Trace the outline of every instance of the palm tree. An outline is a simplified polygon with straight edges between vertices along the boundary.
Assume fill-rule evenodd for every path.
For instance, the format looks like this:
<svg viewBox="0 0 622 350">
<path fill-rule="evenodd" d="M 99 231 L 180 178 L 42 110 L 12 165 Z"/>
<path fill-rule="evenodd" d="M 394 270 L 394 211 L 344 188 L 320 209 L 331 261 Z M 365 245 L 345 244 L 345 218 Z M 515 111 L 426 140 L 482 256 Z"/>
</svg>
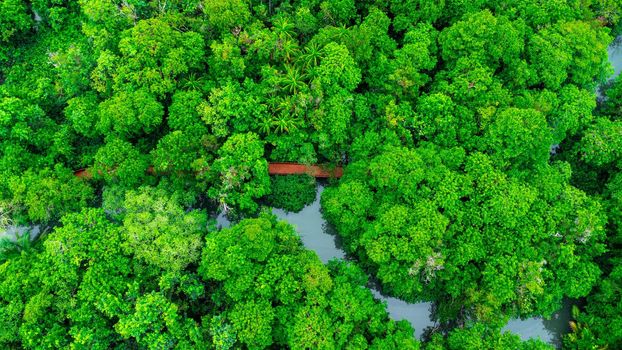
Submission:
<svg viewBox="0 0 622 350">
<path fill-rule="evenodd" d="M 274 125 L 277 132 L 281 133 L 293 131 L 297 129 L 297 123 L 295 119 L 290 114 L 285 112 L 281 112 L 273 121 L 273 125 Z"/>
<path fill-rule="evenodd" d="M 290 23 L 288 19 L 284 17 L 278 17 L 273 23 L 272 31 L 275 33 L 278 38 L 283 40 L 288 39 L 292 39 L 295 35 L 295 27 L 293 23 Z"/>
<path fill-rule="evenodd" d="M 279 40 L 277 47 L 280 54 L 287 62 L 291 62 L 293 57 L 297 55 L 299 51 L 299 47 L 297 42 L 293 40 L 289 39 L 285 39 L 287 40 Z"/>
<path fill-rule="evenodd" d="M 301 61 L 304 68 L 307 69 L 314 67 L 318 65 L 322 54 L 322 50 L 317 43 L 312 41 L 313 42 L 308 43 L 305 49 L 305 53 L 301 55 L 299 60 Z"/>
<path fill-rule="evenodd" d="M 0 238 L 0 261 L 5 261 L 22 253 L 29 251 L 32 247 L 32 242 L 30 239 L 30 231 L 28 230 L 20 234 L 16 232 L 15 239 L 8 237 L 4 237 Z"/>
<path fill-rule="evenodd" d="M 291 93 L 296 94 L 300 90 L 307 86 L 306 85 L 303 80 L 305 77 L 297 68 L 287 65 L 285 67 L 286 71 L 284 75 L 282 75 L 280 81 L 280 85 L 282 86 Z"/>
<path fill-rule="evenodd" d="M 182 81 L 182 85 L 185 89 L 190 90 L 201 90 L 205 83 L 205 80 L 201 77 L 197 77 L 195 73 L 191 73 Z"/>
<path fill-rule="evenodd" d="M 271 129 L 273 125 L 272 119 L 270 117 L 264 116 L 264 117 L 260 119 L 258 124 L 259 128 L 259 132 L 265 134 L 263 135 L 268 135 L 271 133 Z"/>
<path fill-rule="evenodd" d="M 277 111 L 281 111 L 289 113 L 291 113 L 295 112 L 296 108 L 296 100 L 295 96 L 289 95 L 286 96 L 281 98 L 276 99 L 276 109 Z"/>
</svg>

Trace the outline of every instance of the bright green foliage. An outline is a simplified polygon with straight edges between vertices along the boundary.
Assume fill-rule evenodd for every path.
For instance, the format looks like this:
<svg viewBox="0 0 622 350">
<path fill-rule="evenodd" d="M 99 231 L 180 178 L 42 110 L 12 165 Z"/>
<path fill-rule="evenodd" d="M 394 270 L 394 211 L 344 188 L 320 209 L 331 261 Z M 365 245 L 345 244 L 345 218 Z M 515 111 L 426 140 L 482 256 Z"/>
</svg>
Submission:
<svg viewBox="0 0 622 350">
<path fill-rule="evenodd" d="M 211 67 L 210 72 L 216 80 L 220 80 L 239 79 L 243 77 L 246 66 L 239 47 L 234 44 L 234 38 L 227 36 L 229 37 L 224 38 L 222 43 L 215 41 L 211 43 L 210 48 L 213 53 L 208 59 L 208 65 Z"/>
<path fill-rule="evenodd" d="M 611 121 L 600 117 L 591 128 L 587 130 L 583 139 L 581 147 L 582 157 L 587 163 L 599 166 L 614 164 L 622 160 L 622 129 L 622 122 L 618 121 Z M 617 166 L 622 166 L 622 163 Z"/>
<path fill-rule="evenodd" d="M 450 147 L 456 146 L 462 141 L 470 138 L 472 134 L 476 132 L 476 126 L 472 125 L 472 113 L 465 109 L 455 104 L 448 95 L 441 93 L 429 94 L 431 95 L 422 96 L 418 103 L 415 123 L 418 129 L 418 134 L 434 142 L 439 145 Z"/>
<path fill-rule="evenodd" d="M 287 344 L 293 349 L 316 348 L 345 348 L 350 345 L 359 348 L 379 348 L 383 348 L 418 349 L 418 343 L 410 336 L 408 328 L 402 323 L 387 320 L 386 312 L 374 300 L 370 292 L 359 287 L 367 281 L 361 271 L 354 266 L 342 263 L 332 264 L 330 270 L 323 266 L 315 254 L 302 248 L 300 241 L 292 227 L 269 216 L 262 216 L 257 219 L 243 221 L 232 228 L 208 235 L 199 272 L 207 280 L 218 281 L 219 291 L 218 303 L 223 306 L 232 305 L 224 313 L 226 320 L 220 320 L 221 324 L 231 324 L 230 331 L 234 331 L 239 345 L 251 348 L 263 348 L 272 343 L 282 346 Z"/>
<path fill-rule="evenodd" d="M 101 210 L 86 210 L 81 213 L 65 216 L 62 220 L 63 225 L 50 234 L 44 244 L 44 251 L 31 256 L 22 255 L 21 259 L 5 263 L 1 269 L 3 284 L 0 289 L 0 312 L 9 317 L 2 320 L 4 333 L 0 340 L 3 347 L 20 346 L 27 348 L 78 348 L 107 349 L 113 347 L 127 348 L 131 343 L 137 342 L 152 348 L 172 348 L 176 346 L 187 348 L 205 347 L 197 331 L 198 325 L 192 321 L 184 319 L 176 312 L 183 304 L 176 304 L 152 289 L 157 285 L 157 276 L 132 262 L 132 255 L 125 255 L 121 250 L 123 239 L 122 230 L 109 222 Z M 11 275 L 19 276 L 23 281 L 16 284 Z M 14 318 L 15 312 L 23 313 L 23 317 Z M 21 292 L 10 288 L 22 286 Z M 18 265 L 23 265 L 25 269 L 17 270 Z M 188 279 L 178 276 L 182 281 Z"/>
<path fill-rule="evenodd" d="M 233 83 L 229 83 L 219 88 L 212 89 L 209 95 L 208 101 L 202 103 L 197 107 L 200 116 L 203 121 L 210 129 L 213 135 L 220 137 L 225 137 L 230 136 L 233 131 L 243 133 L 256 128 L 255 122 L 259 119 L 266 118 L 266 107 L 261 105 L 262 99 L 248 92 L 249 89 L 253 89 L 255 86 L 249 83 L 244 86 Z"/>
<path fill-rule="evenodd" d="M 323 1 L 320 5 L 321 12 L 323 16 L 325 21 L 333 25 L 346 24 L 354 17 L 356 13 L 355 4 L 355 0 L 334 0 L 330 1 Z"/>
<path fill-rule="evenodd" d="M 579 143 L 575 144 L 577 156 L 580 160 L 577 165 L 582 171 L 594 177 L 588 183 L 591 189 L 602 197 L 609 216 L 608 246 L 609 252 L 603 262 L 605 276 L 587 299 L 587 303 L 583 310 L 572 310 L 575 321 L 571 324 L 572 332 L 564 338 L 564 345 L 570 349 L 610 349 L 622 346 L 622 333 L 620 332 L 621 318 L 622 293 L 620 289 L 622 273 L 620 266 L 622 231 L 622 157 L 619 150 L 622 145 L 622 130 L 619 117 L 619 107 L 622 103 L 619 92 L 619 77 L 604 91 L 607 98 L 600 106 L 600 115 L 587 130 L 585 130 Z"/>
<path fill-rule="evenodd" d="M 309 139 L 309 135 L 301 131 L 296 131 L 281 135 L 273 134 L 268 136 L 267 139 L 274 147 L 270 155 L 270 160 L 279 161 L 287 161 L 291 159 L 296 159 L 303 164 L 315 164 L 318 160 L 318 156 L 313 144 Z"/>
<path fill-rule="evenodd" d="M 541 82 L 548 88 L 555 90 L 559 89 L 564 82 L 568 81 L 580 87 L 587 87 L 592 85 L 595 78 L 602 81 L 608 72 L 607 68 L 607 58 L 605 52 L 605 48 L 611 40 L 604 29 L 598 27 L 594 27 L 583 21 L 574 21 L 570 22 L 561 22 L 536 34 L 531 41 L 530 49 L 530 59 L 537 71 Z"/>
<path fill-rule="evenodd" d="M 362 81 L 368 84 L 370 89 L 383 87 L 387 82 L 389 59 L 397 48 L 397 43 L 389 34 L 389 29 L 391 26 L 391 21 L 387 13 L 373 7 L 369 9 L 369 13 L 358 27 L 354 27 L 348 36 L 347 40 L 343 40 L 343 44 L 347 46 L 358 66 L 362 72 Z M 405 58 L 411 54 L 411 52 L 405 52 L 402 55 L 402 63 L 407 64 L 403 72 L 416 77 L 415 69 L 421 69 L 421 65 L 429 65 L 418 60 L 415 65 L 405 62 Z M 422 30 L 415 31 L 422 34 L 419 39 L 423 42 L 420 44 L 411 43 L 423 49 L 433 41 L 426 37 L 428 26 L 422 26 Z M 308 46 L 304 49 L 307 53 L 307 59 L 314 51 Z M 420 60 L 422 55 L 417 55 Z"/>
<path fill-rule="evenodd" d="M 213 27 L 214 33 L 221 33 L 230 31 L 235 27 L 243 27 L 251 18 L 248 3 L 242 0 L 201 0 L 203 11 L 207 17 L 207 21 L 210 26 Z"/>
<path fill-rule="evenodd" d="M 78 347 L 106 348 L 119 337 L 109 330 L 113 323 L 107 315 L 118 315 L 123 302 L 119 293 L 127 288 L 126 282 L 128 274 L 129 260 L 121 254 L 119 248 L 120 238 L 118 230 L 108 223 L 101 211 L 91 210 L 66 216 L 62 220 L 63 226 L 50 234 L 44 245 L 45 250 L 33 259 L 38 262 L 26 275 L 30 275 L 37 287 L 25 288 L 21 297 L 25 299 L 24 314 L 19 333 L 23 346 L 27 348 L 54 347 L 68 347 L 70 343 Z M 72 324 L 71 330 L 66 324 Z"/>
<path fill-rule="evenodd" d="M 354 61 L 351 57 L 346 47 L 342 45 L 331 43 L 322 48 L 324 54 L 318 67 L 316 73 L 320 82 L 325 90 L 330 93 L 334 89 L 342 88 L 349 91 L 354 90 L 360 82 L 361 78 L 361 74 Z"/>
<path fill-rule="evenodd" d="M 174 178 L 186 178 L 192 175 L 193 167 L 212 158 L 211 152 L 214 147 L 215 137 L 209 134 L 199 115 L 200 105 L 203 101 L 199 92 L 195 91 L 180 91 L 173 96 L 173 102 L 169 108 L 167 122 L 172 131 L 160 139 L 156 148 L 152 152 L 154 169 L 164 174 L 172 173 Z"/>
<path fill-rule="evenodd" d="M 602 105 L 602 113 L 609 116 L 615 120 L 622 120 L 622 76 L 618 76 L 611 82 L 611 86 L 607 88 L 605 92 L 606 98 Z"/>
<path fill-rule="evenodd" d="M 0 42 L 5 42 L 10 40 L 15 35 L 30 28 L 33 24 L 33 20 L 28 12 L 28 5 L 26 1 L 20 0 L 2 0 L 0 3 Z"/>
<path fill-rule="evenodd" d="M 67 101 L 67 106 L 64 111 L 65 116 L 76 132 L 87 137 L 92 137 L 97 134 L 96 125 L 99 120 L 99 116 L 97 112 L 97 95 L 90 93 L 82 96 L 71 99 Z"/>
<path fill-rule="evenodd" d="M 206 238 L 198 275 L 194 273 L 196 265 L 178 262 L 178 257 L 160 255 L 161 263 L 173 264 L 160 269 L 152 265 L 143 265 L 144 252 L 168 241 L 143 241 L 138 247 L 131 244 L 134 237 L 152 233 L 178 235 L 186 239 L 199 213 L 179 213 L 179 206 L 162 198 L 156 191 L 144 189 L 139 193 L 129 193 L 126 200 L 127 212 L 122 226 L 110 222 L 102 210 L 90 209 L 63 217 L 62 224 L 50 233 L 40 250 L 29 250 L 0 264 L 0 345 L 4 348 L 90 348 L 94 349 L 125 348 L 138 345 L 147 349 L 238 348 L 325 348 L 418 349 L 419 343 L 412 338 L 412 329 L 404 322 L 390 321 L 384 309 L 363 286 L 368 280 L 359 267 L 341 262 L 325 267 L 313 252 L 304 249 L 293 228 L 271 216 L 245 220 L 230 229 L 210 233 Z M 157 219 L 145 222 L 152 213 L 157 211 Z"/>
<path fill-rule="evenodd" d="M 394 21 L 394 25 L 397 30 L 402 30 L 406 29 L 413 24 L 421 21 L 431 23 L 436 22 L 441 17 L 445 4 L 445 0 L 426 1 L 428 0 L 408 0 L 404 1 L 396 0 L 389 0 L 391 11 L 396 14 Z"/>
<path fill-rule="evenodd" d="M 119 45 L 120 57 L 105 52 L 100 56 L 98 65 L 92 76 L 98 84 L 105 84 L 105 79 L 112 79 L 116 90 L 139 89 L 143 88 L 158 97 L 174 92 L 177 85 L 177 80 L 181 75 L 186 74 L 192 69 L 198 68 L 202 62 L 202 55 L 204 48 L 204 42 L 199 34 L 192 32 L 180 32 L 171 27 L 167 22 L 157 19 L 148 19 L 150 20 L 139 21 L 135 27 L 123 33 Z"/>
<path fill-rule="evenodd" d="M 392 63 L 393 72 L 389 76 L 390 81 L 394 84 L 399 86 L 398 92 L 406 96 L 417 95 L 418 90 L 431 80 L 429 76 L 422 72 L 432 70 L 437 63 L 435 58 L 436 48 L 436 39 L 437 33 L 432 26 L 424 26 L 422 25 L 410 30 L 405 34 L 404 45 L 399 49 L 395 51 L 395 59 Z"/>
<path fill-rule="evenodd" d="M 92 171 L 95 178 L 101 178 L 108 182 L 118 183 L 127 187 L 133 187 L 138 185 L 144 181 L 149 163 L 149 158 L 141 153 L 129 142 L 116 138 L 112 138 L 107 141 L 105 145 L 99 148 L 95 156 L 95 162 Z"/>
<path fill-rule="evenodd" d="M 203 145 L 199 136 L 191 132 L 185 132 L 177 130 L 166 135 L 158 142 L 158 146 L 153 152 L 153 163 L 156 169 L 163 172 L 172 171 L 178 171 L 190 172 L 193 163 L 202 153 Z M 184 173 L 177 173 L 176 175 L 184 176 Z"/>
<path fill-rule="evenodd" d="M 271 193 L 267 198 L 270 205 L 277 208 L 281 208 L 287 211 L 298 212 L 315 200 L 316 196 L 316 183 L 315 179 L 307 175 L 276 175 L 271 180 Z"/>
<path fill-rule="evenodd" d="M 0 152 L 3 171 L 4 170 L 22 171 L 31 165 L 40 165 L 49 163 L 38 157 L 48 151 L 52 148 L 54 134 L 58 129 L 57 124 L 47 116 L 40 106 L 31 104 L 22 99 L 8 97 L 0 99 L 0 143 L 1 147 Z"/>
<path fill-rule="evenodd" d="M 15 176 L 10 178 L 8 187 L 12 195 L 13 206 L 24 216 L 20 218 L 30 221 L 46 223 L 57 219 L 65 213 L 77 210 L 87 205 L 93 199 L 93 190 L 82 180 L 73 176 L 71 171 L 59 165 L 53 169 L 45 168 L 37 172 L 30 170 L 26 171 L 19 177 Z"/>
<path fill-rule="evenodd" d="M 622 266 L 617 265 L 595 290 L 593 294 L 588 298 L 588 302 L 585 313 L 579 313 L 574 310 L 574 316 L 577 321 L 571 324 L 572 332 L 565 337 L 564 343 L 568 349 L 592 349 L 596 348 L 609 349 L 619 348 L 622 344 L 622 293 L 620 286 L 622 283 Z"/>
<path fill-rule="evenodd" d="M 196 211 L 186 213 L 174 198 L 170 198 L 163 191 L 150 188 L 142 188 L 137 192 L 128 192 L 124 203 L 125 215 L 123 222 L 123 232 L 129 251 L 133 251 L 137 258 L 161 268 L 176 271 L 186 268 L 189 264 L 197 262 L 199 257 L 201 244 L 202 234 L 206 227 L 206 214 Z"/>
<path fill-rule="evenodd" d="M 88 96 L 90 92 L 90 81 L 89 73 L 94 67 L 96 58 L 93 54 L 93 50 L 90 43 L 83 37 L 74 37 L 71 44 L 67 47 L 63 47 L 59 50 L 49 54 L 49 61 L 54 68 L 54 72 L 56 75 L 55 89 L 61 95 L 69 97 L 76 96 L 83 94 Z M 54 7 L 51 9 L 65 9 L 61 7 Z M 65 24 L 59 23 L 59 25 L 67 26 Z"/>
<path fill-rule="evenodd" d="M 574 1 L 540 0 L 510 0 L 503 3 L 490 4 L 500 10 L 508 9 L 507 11 L 511 16 L 520 18 L 532 26 L 542 26 L 561 21 L 567 21 L 580 19 L 583 11 L 581 3 Z"/>
<path fill-rule="evenodd" d="M 137 5 L 145 5 L 145 1 L 133 0 L 122 2 L 117 0 L 113 1 L 107 0 L 79 0 L 80 9 L 85 17 L 83 32 L 93 41 L 93 43 L 98 49 L 114 46 L 113 42 L 117 40 L 120 32 L 134 24 L 138 17 Z"/>
<path fill-rule="evenodd" d="M 616 228 L 618 228 L 617 233 L 617 238 L 614 236 L 611 240 L 615 243 L 619 243 L 622 238 L 622 234 L 620 233 L 620 229 L 622 226 L 622 172 L 617 171 L 611 178 L 607 184 L 604 193 L 609 200 L 607 204 L 609 212 L 609 218 L 611 223 L 615 225 Z"/>
<path fill-rule="evenodd" d="M 461 307 L 476 319 L 491 321 L 500 310 L 512 314 L 529 315 L 535 312 L 547 314 L 558 308 L 562 296 L 586 296 L 601 273 L 593 259 L 604 251 L 604 216 L 598 203 L 567 183 L 569 175 L 567 166 L 559 164 L 542 168 L 531 174 L 534 178 L 524 181 L 504 174 L 495 167 L 490 157 L 476 153 L 466 157 L 460 148 L 442 150 L 430 145 L 413 150 L 388 146 L 379 156 L 352 164 L 338 187 L 326 189 L 322 199 L 326 217 L 337 227 L 350 251 L 356 254 L 394 295 L 410 300 L 435 299 L 440 305 L 441 317 L 453 317 Z"/>
<path fill-rule="evenodd" d="M 426 345 L 425 350 L 440 350 L 444 349 L 451 350 L 491 350 L 504 349 L 527 350 L 553 350 L 552 346 L 546 344 L 539 340 L 530 340 L 523 343 L 518 336 L 508 332 L 502 333 L 500 329 L 491 328 L 481 323 L 477 323 L 469 327 L 457 328 L 450 332 L 448 336 L 444 338 L 438 334 L 434 335 L 430 343 Z"/>
<path fill-rule="evenodd" d="M 516 61 L 523 50 L 522 33 L 522 23 L 513 23 L 504 17 L 495 17 L 490 11 L 486 10 L 468 17 L 466 21 L 459 21 L 444 31 L 439 39 L 442 43 L 442 57 L 445 61 L 454 62 L 463 57 L 469 57 L 486 66 L 496 69 L 501 64 L 509 65 Z"/>
<path fill-rule="evenodd" d="M 169 115 L 167 121 L 170 128 L 174 130 L 180 130 L 184 131 L 198 129 L 197 131 L 202 131 L 201 126 L 198 109 L 202 101 L 202 95 L 197 91 L 180 91 L 173 95 L 173 100 L 168 110 Z"/>
<path fill-rule="evenodd" d="M 617 269 L 622 228 L 621 78 L 603 85 L 611 71 L 605 49 L 621 29 L 622 5 L 618 0 L 267 0 L 0 0 L 0 226 L 42 224 L 43 244 L 22 242 L 11 245 L 0 267 L 0 348 L 126 349 L 343 348 L 405 349 L 418 347 L 407 324 L 392 322 L 364 289 L 365 275 L 355 264 L 383 285 L 383 292 L 408 300 L 433 300 L 440 323 L 429 346 L 451 348 L 539 348 L 539 344 L 518 342 L 515 337 L 499 334 L 499 327 L 510 316 L 549 316 L 564 296 L 588 298 L 569 346 L 618 346 L 619 336 L 604 320 L 615 322 Z M 283 225 L 268 217 L 247 221 L 229 231 L 208 233 L 206 215 L 221 210 L 238 219 L 256 216 L 262 203 L 297 211 L 314 198 L 315 186 L 306 177 L 269 178 L 267 161 L 344 166 L 347 175 L 325 191 L 323 210 L 352 256 L 352 263 L 322 266 Z M 594 98 L 599 83 L 602 99 Z"/>
<path fill-rule="evenodd" d="M 131 338 L 136 340 L 136 342 L 145 348 L 154 350 L 159 349 L 186 348 L 191 348 L 200 344 L 193 344 L 189 336 L 188 331 L 194 331 L 197 326 L 189 322 L 190 329 L 185 329 L 183 317 L 179 314 L 177 306 L 159 293 L 152 292 L 137 299 L 134 313 L 125 318 L 121 319 L 115 326 L 115 330 L 125 339 Z"/>
<path fill-rule="evenodd" d="M 262 197 L 270 192 L 270 181 L 267 163 L 263 156 L 263 142 L 253 133 L 237 134 L 228 139 L 218 152 L 219 157 L 213 163 L 211 171 L 217 178 L 215 186 L 209 189 L 209 196 L 216 199 L 225 212 L 232 209 L 251 212 L 256 211 L 257 206 L 253 199 Z"/>
<path fill-rule="evenodd" d="M 586 125 L 593 121 L 592 112 L 595 108 L 596 104 L 592 94 L 587 90 L 578 88 L 574 85 L 569 84 L 563 87 L 559 93 L 559 104 L 553 104 L 549 119 L 549 125 L 554 129 L 554 142 L 560 142 L 567 137 L 574 135 Z"/>
<path fill-rule="evenodd" d="M 616 1 L 612 0 L 596 0 L 593 5 L 594 9 L 594 14 L 600 18 L 604 20 L 610 25 L 616 26 L 617 25 L 616 29 L 618 34 L 620 33 L 620 20 L 622 17 L 622 4 Z"/>
<path fill-rule="evenodd" d="M 154 98 L 154 96 L 145 90 L 137 90 L 139 91 L 127 92 L 123 91 L 116 94 L 112 97 L 99 105 L 99 112 L 100 118 L 96 128 L 103 134 L 112 134 L 124 138 L 151 132 L 155 130 L 162 122 L 162 118 L 164 113 L 162 105 Z"/>
<path fill-rule="evenodd" d="M 551 134 L 543 115 L 537 111 L 525 109 L 525 110 L 511 108 L 500 111 L 494 116 L 494 120 L 487 128 L 486 142 L 488 142 L 486 149 L 492 150 L 494 162 L 505 167 L 511 165 L 515 167 L 523 167 L 532 165 L 539 166 L 547 163 L 549 156 L 549 150 L 551 143 Z"/>
<path fill-rule="evenodd" d="M 0 266 L 0 274 L 2 277 L 0 280 L 0 311 L 2 326 L 0 330 L 0 344 L 6 347 L 10 344 L 19 344 L 19 329 L 22 319 L 24 309 L 24 305 L 27 300 L 27 296 L 23 295 L 30 287 L 35 287 L 37 282 L 33 276 L 28 275 L 35 262 L 29 254 L 6 261 L 3 260 Z"/>
</svg>

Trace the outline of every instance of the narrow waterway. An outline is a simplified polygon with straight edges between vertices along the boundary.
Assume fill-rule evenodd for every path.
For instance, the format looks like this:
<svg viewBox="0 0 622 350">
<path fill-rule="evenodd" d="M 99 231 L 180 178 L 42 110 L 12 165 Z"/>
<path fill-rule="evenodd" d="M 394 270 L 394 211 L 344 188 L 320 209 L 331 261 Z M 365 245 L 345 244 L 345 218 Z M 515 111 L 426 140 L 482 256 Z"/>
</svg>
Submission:
<svg viewBox="0 0 622 350">
<path fill-rule="evenodd" d="M 4 231 L 0 232 L 0 239 L 9 239 L 12 241 L 16 241 L 18 236 L 21 236 L 28 232 L 30 236 L 31 241 L 35 240 L 40 234 L 40 225 L 30 226 L 32 227 L 24 226 L 16 226 L 12 225 L 12 226 L 7 227 Z"/>
<path fill-rule="evenodd" d="M 338 238 L 323 218 L 321 213 L 320 198 L 324 186 L 318 185 L 315 201 L 298 213 L 288 213 L 279 209 L 272 209 L 275 215 L 295 226 L 300 235 L 302 241 L 306 247 L 315 251 L 321 260 L 325 263 L 333 259 L 348 259 L 341 247 Z M 561 309 L 553 315 L 551 319 L 535 318 L 510 320 L 503 330 L 517 334 L 523 339 L 537 338 L 557 346 L 561 346 L 561 336 L 569 331 L 568 322 L 570 318 L 571 302 L 566 302 Z M 386 303 L 389 314 L 395 320 L 408 320 L 415 329 L 415 335 L 420 339 L 427 328 L 434 327 L 435 323 L 431 318 L 432 304 L 428 302 L 416 303 L 408 303 L 402 300 L 383 295 L 375 288 L 369 288 L 375 297 Z M 608 49 L 609 60 L 615 72 L 612 78 L 618 76 L 622 71 L 622 36 L 619 36 Z M 31 240 L 36 239 L 40 233 L 39 225 L 31 227 L 19 226 L 10 226 L 0 234 L 0 239 L 8 239 L 15 240 L 18 235 L 22 235 L 28 232 Z M 222 214 L 217 217 L 218 224 L 222 227 L 229 227 L 229 222 Z M 39 19 L 36 13 L 35 20 Z"/>
<path fill-rule="evenodd" d="M 614 69 L 614 74 L 612 78 L 618 76 L 622 71 L 622 35 L 616 38 L 613 43 L 609 46 L 608 51 L 609 60 Z"/>
<path fill-rule="evenodd" d="M 279 218 L 288 222 L 296 228 L 304 245 L 316 252 L 321 260 L 325 263 L 333 259 L 347 259 L 345 252 L 341 249 L 339 240 L 321 214 L 320 201 L 321 194 L 324 188 L 319 184 L 315 201 L 298 213 L 288 213 L 280 209 L 273 209 L 273 213 Z M 567 304 L 549 320 L 541 318 L 532 318 L 523 320 L 517 319 L 510 320 L 503 330 L 518 334 L 522 339 L 538 338 L 556 346 L 561 346 L 561 336 L 568 331 L 568 322 L 570 318 L 570 304 Z M 415 336 L 420 339 L 426 329 L 435 325 L 431 317 L 432 303 L 427 302 L 417 303 L 408 303 L 402 300 L 382 295 L 378 290 L 372 288 L 371 290 L 375 297 L 382 301 L 386 302 L 388 312 L 393 319 L 398 320 L 404 319 L 409 321 L 415 329 Z M 225 227 L 228 223 L 221 215 L 218 222 Z"/>
</svg>

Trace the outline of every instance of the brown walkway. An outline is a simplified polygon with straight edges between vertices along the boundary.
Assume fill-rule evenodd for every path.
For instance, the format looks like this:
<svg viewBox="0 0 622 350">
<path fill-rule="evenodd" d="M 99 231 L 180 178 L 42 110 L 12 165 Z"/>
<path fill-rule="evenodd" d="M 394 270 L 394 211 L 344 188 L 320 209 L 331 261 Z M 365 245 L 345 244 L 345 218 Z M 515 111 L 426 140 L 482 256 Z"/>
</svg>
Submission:
<svg viewBox="0 0 622 350">
<path fill-rule="evenodd" d="M 269 174 L 274 175 L 301 174 L 306 174 L 318 178 L 327 178 L 331 177 L 340 178 L 343 174 L 343 169 L 340 167 L 330 168 L 313 165 L 306 165 L 295 163 L 269 163 Z M 74 175 L 81 178 L 90 179 L 93 177 L 89 169 L 80 169 L 74 172 Z M 149 167 L 147 171 L 152 174 L 154 173 L 153 167 Z"/>
<path fill-rule="evenodd" d="M 307 174 L 314 177 L 319 178 L 327 178 L 331 177 L 340 178 L 343 174 L 343 170 L 341 167 L 329 168 L 313 165 L 306 165 L 295 163 L 269 163 L 269 174 L 274 175 L 299 174 Z"/>
<path fill-rule="evenodd" d="M 79 178 L 90 179 L 93 177 L 92 175 L 88 169 L 80 169 L 76 171 L 75 170 L 74 175 Z"/>
</svg>

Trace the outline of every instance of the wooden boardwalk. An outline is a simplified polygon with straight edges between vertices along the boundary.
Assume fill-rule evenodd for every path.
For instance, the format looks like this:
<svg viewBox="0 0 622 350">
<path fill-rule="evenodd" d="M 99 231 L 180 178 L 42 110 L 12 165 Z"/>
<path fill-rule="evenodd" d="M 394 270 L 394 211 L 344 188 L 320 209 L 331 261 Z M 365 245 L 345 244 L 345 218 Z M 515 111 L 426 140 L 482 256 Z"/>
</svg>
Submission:
<svg viewBox="0 0 622 350">
<path fill-rule="evenodd" d="M 331 168 L 314 165 L 306 165 L 295 163 L 269 163 L 269 174 L 274 175 L 303 174 L 307 174 L 314 177 L 319 178 L 331 178 L 329 177 L 340 178 L 343 174 L 343 170 L 341 167 L 337 167 Z"/>
<path fill-rule="evenodd" d="M 74 176 L 85 179 L 91 179 L 93 176 L 89 170 L 84 168 L 82 169 L 81 169 L 74 171 Z"/>
<path fill-rule="evenodd" d="M 343 174 L 343 167 L 336 167 L 332 168 L 315 165 L 307 165 L 295 163 L 284 162 L 280 163 L 269 163 L 269 167 L 268 171 L 270 175 L 306 174 L 318 178 L 340 178 Z M 80 178 L 91 179 L 93 176 L 89 169 L 80 169 L 74 172 L 74 175 Z M 153 167 L 149 167 L 147 171 L 150 175 L 155 173 Z"/>
</svg>

